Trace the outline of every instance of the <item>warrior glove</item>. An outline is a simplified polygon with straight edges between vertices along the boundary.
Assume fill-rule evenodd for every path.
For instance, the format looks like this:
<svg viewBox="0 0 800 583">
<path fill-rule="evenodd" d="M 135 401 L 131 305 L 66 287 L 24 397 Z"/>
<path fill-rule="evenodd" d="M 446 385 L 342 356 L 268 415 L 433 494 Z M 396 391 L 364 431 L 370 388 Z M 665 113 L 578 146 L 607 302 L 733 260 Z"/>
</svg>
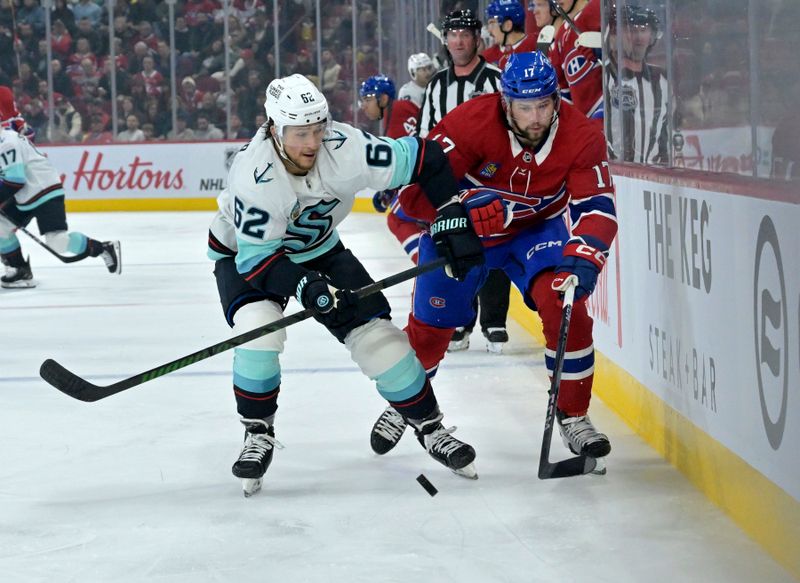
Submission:
<svg viewBox="0 0 800 583">
<path fill-rule="evenodd" d="M 485 261 L 482 244 L 469 221 L 466 211 L 457 198 L 454 198 L 438 209 L 436 217 L 430 228 L 431 236 L 435 244 L 438 255 L 446 259 L 448 263 L 445 267 L 445 274 L 459 281 L 464 281 L 470 269 L 482 265 Z"/>
</svg>

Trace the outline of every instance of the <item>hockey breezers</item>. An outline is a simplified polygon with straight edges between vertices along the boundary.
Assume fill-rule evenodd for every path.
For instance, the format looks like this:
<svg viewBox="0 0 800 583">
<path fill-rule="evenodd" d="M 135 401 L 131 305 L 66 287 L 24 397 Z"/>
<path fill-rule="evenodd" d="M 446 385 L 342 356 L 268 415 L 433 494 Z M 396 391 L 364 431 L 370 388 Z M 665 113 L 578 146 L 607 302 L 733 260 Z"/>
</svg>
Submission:
<svg viewBox="0 0 800 583">
<path fill-rule="evenodd" d="M 12 224 L 14 228 L 21 231 L 46 250 L 61 261 L 65 263 L 71 263 L 83 260 L 88 256 L 88 251 L 78 254 L 69 256 L 65 256 L 60 254 L 54 250 L 43 241 L 31 232 L 11 219 L 0 207 L 0 216 Z"/>
<path fill-rule="evenodd" d="M 44 360 L 40 368 L 40 376 L 52 386 L 71 397 L 84 402 L 94 402 L 142 384 L 256 339 L 312 317 L 313 311 L 309 309 L 303 310 L 247 332 L 115 383 L 105 386 L 95 385 L 74 374 L 53 359 Z M 431 262 L 411 268 L 359 289 L 354 292 L 360 299 L 444 266 L 446 262 L 444 258 L 438 258 Z"/>
<path fill-rule="evenodd" d="M 591 473 L 596 467 L 597 463 L 596 459 L 583 455 L 556 462 L 549 462 L 549 456 L 554 424 L 557 400 L 566 351 L 567 339 L 574 298 L 576 279 L 572 276 L 567 280 L 570 282 L 564 294 L 562 314 L 557 347 L 550 388 L 548 392 L 549 397 L 543 439 L 541 449 L 538 472 L 539 479 L 561 478 Z"/>
</svg>

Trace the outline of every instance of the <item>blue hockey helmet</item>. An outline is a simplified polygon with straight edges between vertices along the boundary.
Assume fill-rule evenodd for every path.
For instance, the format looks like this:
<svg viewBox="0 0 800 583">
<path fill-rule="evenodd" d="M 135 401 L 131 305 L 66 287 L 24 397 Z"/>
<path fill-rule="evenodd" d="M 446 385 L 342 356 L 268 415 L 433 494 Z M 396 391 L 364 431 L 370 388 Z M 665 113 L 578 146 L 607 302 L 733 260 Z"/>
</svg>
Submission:
<svg viewBox="0 0 800 583">
<path fill-rule="evenodd" d="M 487 21 L 495 18 L 501 26 L 506 19 L 511 19 L 513 27 L 523 29 L 525 24 L 525 12 L 519 0 L 493 0 L 486 8 L 485 13 Z"/>
<path fill-rule="evenodd" d="M 369 96 L 373 96 L 378 97 L 382 95 L 388 95 L 390 99 L 394 99 L 396 94 L 395 86 L 392 80 L 388 77 L 384 75 L 373 75 L 361 83 L 359 94 L 362 99 Z"/>
<path fill-rule="evenodd" d="M 558 81 L 555 69 L 547 58 L 539 51 L 524 53 L 515 53 L 510 56 L 501 75 L 501 90 L 505 99 L 537 99 L 553 95 L 558 95 Z"/>
</svg>

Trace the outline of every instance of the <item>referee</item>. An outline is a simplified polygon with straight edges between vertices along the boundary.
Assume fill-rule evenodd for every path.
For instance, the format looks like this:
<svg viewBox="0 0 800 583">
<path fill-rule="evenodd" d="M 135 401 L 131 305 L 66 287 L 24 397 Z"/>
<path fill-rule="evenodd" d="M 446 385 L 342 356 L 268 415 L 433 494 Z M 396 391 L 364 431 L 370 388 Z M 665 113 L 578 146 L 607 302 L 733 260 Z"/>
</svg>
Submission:
<svg viewBox="0 0 800 583">
<path fill-rule="evenodd" d="M 449 66 L 435 74 L 426 88 L 420 115 L 419 132 L 421 137 L 425 138 L 443 116 L 474 96 L 498 91 L 501 71 L 478 54 L 481 25 L 472 10 L 452 10 L 443 18 L 441 26 L 442 41 L 447 49 Z M 487 349 L 494 353 L 501 353 L 503 344 L 507 342 L 506 319 L 509 306 L 510 280 L 502 271 L 492 270 L 478 295 L 481 327 L 487 342 Z M 470 326 L 456 329 L 447 349 L 451 352 L 469 348 L 469 338 L 475 324 L 474 319 Z"/>
</svg>

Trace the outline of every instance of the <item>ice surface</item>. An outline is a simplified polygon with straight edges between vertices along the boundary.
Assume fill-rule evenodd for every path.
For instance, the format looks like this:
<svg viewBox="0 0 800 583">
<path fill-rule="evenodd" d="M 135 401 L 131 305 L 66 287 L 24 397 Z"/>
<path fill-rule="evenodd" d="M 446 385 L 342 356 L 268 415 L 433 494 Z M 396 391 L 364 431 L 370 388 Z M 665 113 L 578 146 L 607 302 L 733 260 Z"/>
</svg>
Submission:
<svg viewBox="0 0 800 583">
<path fill-rule="evenodd" d="M 607 475 L 543 481 L 536 477 L 547 391 L 542 349 L 513 323 L 507 355 L 486 354 L 479 332 L 468 352 L 448 355 L 434 383 L 447 423 L 459 425 L 456 435 L 477 448 L 477 482 L 457 477 L 431 460 L 409 434 L 387 457 L 374 456 L 369 447 L 369 429 L 385 406 L 368 380 L 361 376 L 341 346 L 312 320 L 289 329 L 276 434 L 286 448 L 277 452 L 260 493 L 247 500 L 230 470 L 243 438 L 231 390 L 229 352 L 93 404 L 75 402 L 38 378 L 39 363 L 50 356 L 93 382 L 106 385 L 225 339 L 227 332 L 205 248 L 210 213 L 90 213 L 69 215 L 71 227 L 100 239 L 119 238 L 123 243 L 123 274 L 112 277 L 99 259 L 64 266 L 20 234 L 40 287 L 33 290 L 0 290 L 0 580 L 6 582 L 401 582 L 670 581 L 790 581 L 790 576 L 597 400 L 592 404 L 592 421 L 613 440 Z M 376 279 L 411 266 L 377 215 L 353 215 L 339 230 Z M 411 284 L 388 290 L 397 324 L 405 323 Z M 440 493 L 431 498 L 415 480 L 423 472 Z M 556 437 L 551 457 L 568 455 Z"/>
</svg>

